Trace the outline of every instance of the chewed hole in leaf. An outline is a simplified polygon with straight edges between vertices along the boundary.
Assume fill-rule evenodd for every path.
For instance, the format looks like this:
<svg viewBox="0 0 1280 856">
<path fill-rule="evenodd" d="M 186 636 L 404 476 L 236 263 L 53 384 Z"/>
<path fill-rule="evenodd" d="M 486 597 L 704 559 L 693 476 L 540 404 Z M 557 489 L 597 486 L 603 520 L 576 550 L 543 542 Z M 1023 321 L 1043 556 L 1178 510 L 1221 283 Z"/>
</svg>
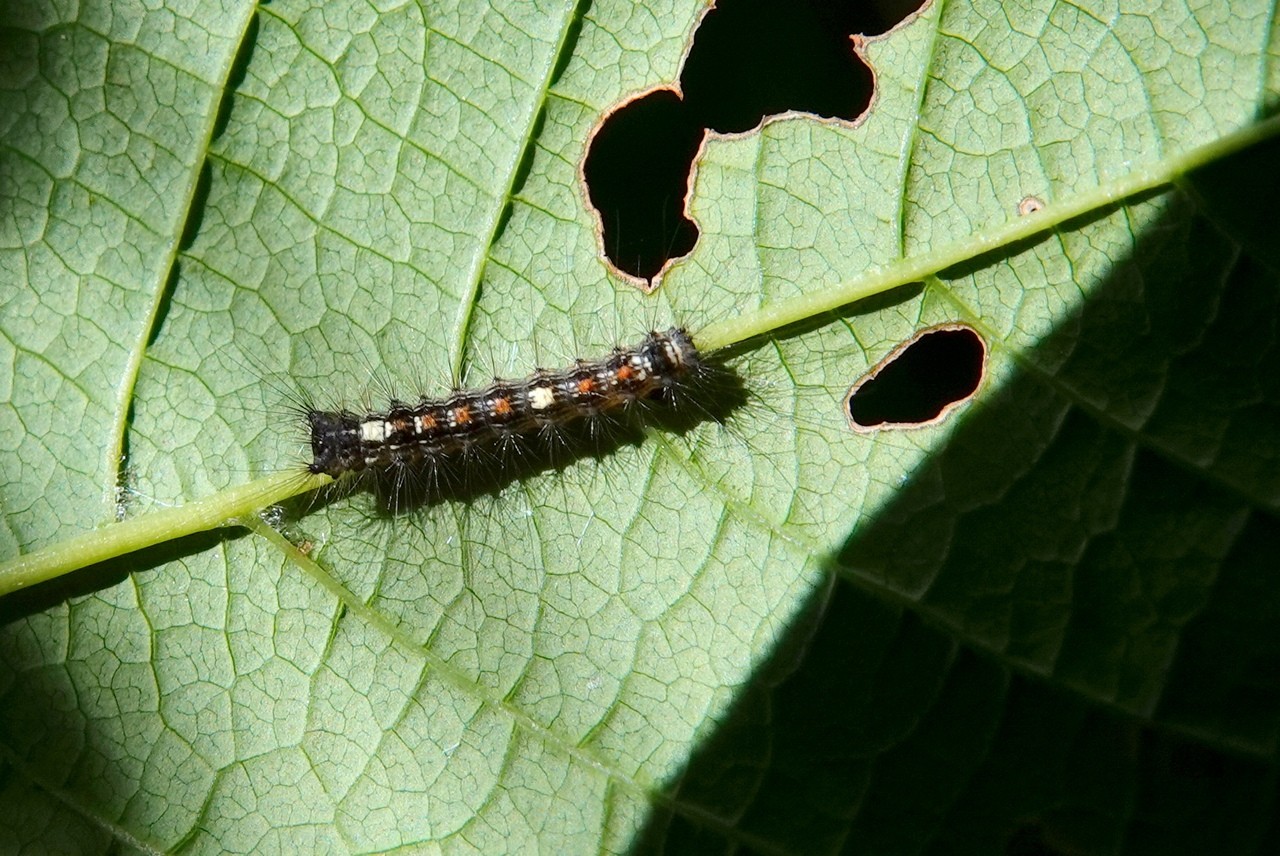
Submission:
<svg viewBox="0 0 1280 856">
<path fill-rule="evenodd" d="M 885 34 L 923 6 L 922 0 L 890 0 L 871 4 L 810 0 L 720 0 L 703 15 L 686 54 L 678 83 L 655 88 L 612 109 L 594 132 L 581 170 L 590 205 L 598 219 L 604 255 L 617 271 L 648 292 L 656 288 L 668 265 L 692 251 L 699 233 L 687 210 L 692 166 L 708 131 L 724 135 L 750 133 L 775 118 L 797 115 L 851 123 L 860 118 L 872 102 L 873 74 L 860 55 L 861 38 Z"/>
<path fill-rule="evenodd" d="M 1042 211 L 1045 207 L 1045 202 L 1037 196 L 1029 195 L 1020 200 L 1017 209 L 1018 216 L 1027 216 Z"/>
<path fill-rule="evenodd" d="M 984 340 L 970 327 L 963 325 L 947 325 L 922 331 L 891 353 L 852 387 L 845 399 L 846 416 L 855 431 L 897 427 L 916 427 L 938 421 L 973 395 L 980 385 L 985 369 L 987 350 Z"/>
<path fill-rule="evenodd" d="M 619 271 L 636 279 L 646 291 L 656 286 L 656 280 L 670 259 L 683 257 L 693 249 L 699 229 L 685 212 L 691 166 L 704 138 L 705 128 L 692 119 L 678 92 L 665 88 L 647 93 L 615 110 L 595 133 L 582 168 L 591 203 L 599 217 L 605 257 Z"/>
</svg>

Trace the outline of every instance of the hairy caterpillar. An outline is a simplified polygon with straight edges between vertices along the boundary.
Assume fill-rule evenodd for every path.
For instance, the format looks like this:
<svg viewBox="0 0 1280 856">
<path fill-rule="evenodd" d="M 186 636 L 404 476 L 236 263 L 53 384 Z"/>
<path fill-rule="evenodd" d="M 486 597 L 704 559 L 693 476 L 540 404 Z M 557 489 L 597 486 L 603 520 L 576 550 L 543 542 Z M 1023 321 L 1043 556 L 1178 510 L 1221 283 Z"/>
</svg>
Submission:
<svg viewBox="0 0 1280 856">
<path fill-rule="evenodd" d="M 580 358 L 561 370 L 538 369 L 520 380 L 496 379 L 489 385 L 409 402 L 392 397 L 384 409 L 321 408 L 307 395 L 294 396 L 294 411 L 304 426 L 312 460 L 304 466 L 309 473 L 373 480 L 383 501 L 393 510 L 486 492 L 537 471 L 558 467 L 576 458 L 606 454 L 619 445 L 639 439 L 638 430 L 651 423 L 677 432 L 705 420 L 720 421 L 746 399 L 740 382 L 717 355 L 702 355 L 686 329 L 676 327 L 651 332 L 633 347 L 618 347 L 599 359 Z"/>
</svg>

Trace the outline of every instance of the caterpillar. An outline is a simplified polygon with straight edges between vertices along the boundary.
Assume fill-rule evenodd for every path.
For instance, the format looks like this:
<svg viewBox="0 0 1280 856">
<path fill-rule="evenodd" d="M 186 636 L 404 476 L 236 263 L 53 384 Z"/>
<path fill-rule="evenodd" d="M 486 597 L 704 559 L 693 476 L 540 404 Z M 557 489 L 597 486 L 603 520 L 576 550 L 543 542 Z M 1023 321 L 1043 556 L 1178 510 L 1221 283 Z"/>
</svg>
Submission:
<svg viewBox="0 0 1280 856">
<path fill-rule="evenodd" d="M 308 437 L 312 458 L 306 471 L 336 478 L 370 476 L 392 489 L 387 496 L 397 508 L 490 488 L 559 463 L 557 452 L 568 450 L 571 457 L 584 454 L 575 441 L 585 436 L 593 441 L 584 453 L 598 454 L 627 439 L 628 429 L 639 427 L 630 417 L 643 412 L 642 420 L 676 430 L 709 419 L 720 421 L 743 400 L 741 384 L 720 358 L 703 356 L 686 329 L 675 327 L 651 332 L 633 347 L 618 347 L 600 359 L 579 359 L 560 370 L 539 369 L 521 380 L 502 380 L 474 389 L 456 389 L 447 396 L 409 402 L 392 398 L 384 410 L 321 409 L 308 400 L 295 402 Z"/>
</svg>

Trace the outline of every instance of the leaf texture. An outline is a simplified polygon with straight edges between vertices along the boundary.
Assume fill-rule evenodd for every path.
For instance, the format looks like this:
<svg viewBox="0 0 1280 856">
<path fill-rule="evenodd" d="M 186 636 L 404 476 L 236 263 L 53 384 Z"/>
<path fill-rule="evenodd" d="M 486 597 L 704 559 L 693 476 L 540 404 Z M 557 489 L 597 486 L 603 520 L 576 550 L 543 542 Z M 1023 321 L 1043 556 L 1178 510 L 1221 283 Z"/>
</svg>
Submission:
<svg viewBox="0 0 1280 856">
<path fill-rule="evenodd" d="M 1034 847 L 1065 852 L 1269 852 L 1277 845 L 1275 767 L 1280 711 L 1280 596 L 1272 566 L 1280 548 L 1280 402 L 1276 256 L 1257 225 L 1276 188 L 1275 145 L 1269 144 L 1020 244 L 996 247 L 882 299 L 767 337 L 734 364 L 764 404 L 682 434 L 656 431 L 610 455 L 510 483 L 496 493 L 388 520 L 362 495 L 303 509 L 280 532 L 266 524 L 167 544 L 95 568 L 52 593 L 0 602 L 0 843 L 16 852 L 732 851 L 937 853 Z M 704 146 L 688 203 L 702 238 L 649 299 L 607 274 L 578 175 L 591 129 L 623 98 L 676 79 L 702 3 L 518 2 L 18 6 L 0 13 L 0 329 L 0 556 L 8 559 L 116 518 L 182 502 L 300 462 L 296 428 L 278 410 L 281 383 L 333 401 L 361 402 L 373 376 L 410 396 L 598 354 L 654 325 L 704 323 L 836 283 L 1010 221 L 1027 195 L 1053 205 L 1242 129 L 1267 111 L 1280 89 L 1272 5 L 938 4 L 864 48 L 877 79 L 874 106 L 856 126 L 794 116 Z M 942 425 L 853 435 L 839 412 L 845 390 L 918 328 L 957 320 L 973 326 L 991 350 L 980 396 Z"/>
</svg>

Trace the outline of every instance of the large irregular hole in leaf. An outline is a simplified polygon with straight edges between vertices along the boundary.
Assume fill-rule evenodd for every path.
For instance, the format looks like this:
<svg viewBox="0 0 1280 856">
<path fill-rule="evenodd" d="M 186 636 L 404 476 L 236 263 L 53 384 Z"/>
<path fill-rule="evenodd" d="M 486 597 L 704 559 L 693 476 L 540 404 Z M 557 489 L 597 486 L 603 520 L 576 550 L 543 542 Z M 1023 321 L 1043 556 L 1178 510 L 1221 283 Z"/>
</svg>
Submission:
<svg viewBox="0 0 1280 856">
<path fill-rule="evenodd" d="M 846 398 L 847 415 L 851 425 L 857 431 L 888 426 L 914 426 L 935 421 L 974 394 L 981 382 L 986 356 L 985 342 L 968 326 L 955 325 L 923 331 L 889 356 L 851 389 Z"/>
<path fill-rule="evenodd" d="M 651 292 L 671 262 L 692 252 L 699 230 L 686 213 L 692 166 L 706 133 L 739 134 L 754 131 L 770 120 L 796 114 L 853 123 L 872 102 L 873 74 L 858 52 L 859 37 L 884 34 L 922 6 L 921 0 L 882 0 L 869 4 L 815 0 L 721 0 L 703 16 L 685 58 L 678 85 L 655 88 L 614 108 L 595 131 L 582 167 L 591 207 L 599 218 L 604 255 L 617 271 Z"/>
<path fill-rule="evenodd" d="M 613 113 L 595 132 L 583 169 L 592 204 L 598 212 L 605 256 L 616 268 L 651 287 L 670 259 L 684 256 L 693 249 L 699 230 L 685 212 L 691 166 L 704 138 L 705 129 L 693 119 L 677 92 L 663 87 L 631 101 Z"/>
</svg>

